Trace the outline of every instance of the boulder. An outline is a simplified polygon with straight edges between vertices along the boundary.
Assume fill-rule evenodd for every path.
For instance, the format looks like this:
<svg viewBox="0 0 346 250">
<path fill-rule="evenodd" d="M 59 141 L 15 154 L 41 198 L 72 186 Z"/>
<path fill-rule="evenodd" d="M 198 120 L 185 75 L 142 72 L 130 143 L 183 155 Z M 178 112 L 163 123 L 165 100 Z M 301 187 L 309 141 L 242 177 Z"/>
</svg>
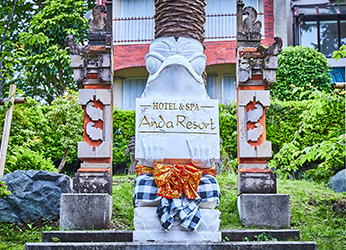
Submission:
<svg viewBox="0 0 346 250">
<path fill-rule="evenodd" d="M 72 193 L 70 179 L 67 175 L 54 173 L 41 170 L 37 171 L 33 170 L 21 171 L 18 170 L 5 175 L 0 179 L 5 182 L 12 194 L 4 198 L 0 198 L 0 222 L 7 222 L 21 224 L 44 219 L 48 220 L 59 217 L 60 207 L 60 197 L 62 193 Z"/>
<path fill-rule="evenodd" d="M 335 192 L 341 192 L 339 193 L 346 192 L 346 169 L 344 169 L 340 171 L 335 175 L 331 178 L 327 186 L 332 188 Z"/>
</svg>

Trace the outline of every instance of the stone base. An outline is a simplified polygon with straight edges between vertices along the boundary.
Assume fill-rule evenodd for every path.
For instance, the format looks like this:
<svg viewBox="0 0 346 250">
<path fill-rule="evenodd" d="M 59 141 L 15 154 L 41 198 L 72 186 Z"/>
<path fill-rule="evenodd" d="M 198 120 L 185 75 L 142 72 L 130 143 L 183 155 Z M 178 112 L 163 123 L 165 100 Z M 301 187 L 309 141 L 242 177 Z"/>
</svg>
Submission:
<svg viewBox="0 0 346 250">
<path fill-rule="evenodd" d="M 73 179 L 73 191 L 76 193 L 107 193 L 111 195 L 112 193 L 112 179 L 111 170 L 106 170 L 102 172 L 78 172 L 76 173 L 74 178 Z"/>
<path fill-rule="evenodd" d="M 237 205 L 240 218 L 243 226 L 248 226 L 276 228 L 284 228 L 290 226 L 290 214 L 289 199 L 289 195 L 285 194 L 241 194 L 237 199 Z"/>
<path fill-rule="evenodd" d="M 185 228 L 180 225 L 179 219 L 177 216 L 172 227 L 169 231 L 165 231 L 162 227 L 159 219 L 156 214 L 156 207 L 138 207 L 134 209 L 134 226 L 135 230 L 133 233 L 133 241 L 177 242 L 206 241 L 212 241 L 214 242 L 221 241 L 221 232 L 218 231 L 220 222 L 219 218 L 220 214 L 219 210 L 211 209 L 200 209 L 201 215 L 201 221 L 199 226 L 196 232 L 192 232 Z"/>
<path fill-rule="evenodd" d="M 73 194 L 61 194 L 60 213 L 60 221 L 59 225 L 62 230 L 74 230 L 79 229 L 83 230 L 90 229 L 106 229 L 108 226 L 111 219 L 112 213 L 112 197 L 108 194 Z"/>
<path fill-rule="evenodd" d="M 160 231 L 152 230 L 148 231 L 133 231 L 133 241 L 136 242 L 221 242 L 221 232 L 200 232 L 178 231 L 168 231 L 158 230 Z"/>
<path fill-rule="evenodd" d="M 262 172 L 264 173 L 258 172 L 259 173 L 253 172 L 244 172 L 238 174 L 238 195 L 246 193 L 249 194 L 259 193 L 266 194 L 270 193 L 274 194 L 277 192 L 276 181 L 276 176 L 274 173 L 270 172 Z"/>
<path fill-rule="evenodd" d="M 25 250 L 87 250 L 115 250 L 155 250 L 198 250 L 263 250 L 317 250 L 317 242 L 284 241 L 278 242 L 271 241 L 271 242 L 204 242 L 206 243 L 189 242 L 177 243 L 179 242 L 170 243 L 164 242 L 160 243 L 154 242 L 113 242 L 109 243 L 101 242 L 75 243 L 71 242 L 61 243 L 25 243 Z"/>
</svg>

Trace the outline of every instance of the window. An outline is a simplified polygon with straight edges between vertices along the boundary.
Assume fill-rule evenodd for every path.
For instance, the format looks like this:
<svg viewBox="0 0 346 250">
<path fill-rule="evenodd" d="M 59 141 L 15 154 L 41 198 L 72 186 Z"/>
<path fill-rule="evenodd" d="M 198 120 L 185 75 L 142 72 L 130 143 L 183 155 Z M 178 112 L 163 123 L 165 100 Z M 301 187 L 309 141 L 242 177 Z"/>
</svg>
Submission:
<svg viewBox="0 0 346 250">
<path fill-rule="evenodd" d="M 146 82 L 146 78 L 133 79 L 129 78 L 131 79 L 125 79 L 123 82 L 123 110 L 135 110 L 136 106 L 136 98 L 139 98 L 142 94 L 145 88 Z"/>
<path fill-rule="evenodd" d="M 122 16 L 125 17 L 149 17 L 154 16 L 154 11 L 155 9 L 154 4 L 154 0 L 142 0 L 138 1 L 130 0 L 122 0 Z"/>
<path fill-rule="evenodd" d="M 154 18 L 153 18 L 155 9 L 154 6 L 154 0 L 122 0 L 120 4 L 116 5 L 115 8 L 119 8 L 114 12 L 113 29 L 113 38 L 115 43 L 142 42 L 148 42 L 153 40 L 154 34 Z"/>
<path fill-rule="evenodd" d="M 232 75 L 225 75 L 223 76 L 222 77 L 222 103 L 225 104 L 231 104 L 232 101 L 237 101 L 237 95 L 236 80 L 236 76 Z"/>
<path fill-rule="evenodd" d="M 213 99 L 215 98 L 215 81 L 216 77 L 214 76 L 208 76 L 206 79 L 207 82 L 206 87 L 207 92 L 210 98 Z"/>
<path fill-rule="evenodd" d="M 334 51 L 338 49 L 341 45 L 346 44 L 346 8 L 341 8 L 346 6 L 330 5 L 325 6 L 309 5 L 302 6 L 294 6 L 294 18 L 295 40 L 295 45 L 301 45 L 315 48 L 321 52 L 327 57 L 331 57 Z"/>
<path fill-rule="evenodd" d="M 339 48 L 338 35 L 338 30 L 337 32 L 338 26 L 337 21 L 321 21 L 320 24 L 320 51 L 327 57 L 331 57 L 333 53 L 333 51 L 337 50 Z"/>
<path fill-rule="evenodd" d="M 308 47 L 312 47 L 317 49 L 317 22 L 315 21 L 311 22 L 303 22 L 301 25 L 301 41 L 300 45 Z"/>
<path fill-rule="evenodd" d="M 206 40 L 213 39 L 236 39 L 236 2 L 228 0 L 206 0 L 206 5 L 205 9 L 206 15 L 206 22 L 204 26 L 205 30 L 205 36 Z M 257 10 L 258 14 L 257 18 L 262 22 L 264 26 L 263 6 L 262 0 L 244 0 L 245 6 L 252 6 Z M 261 30 L 264 32 L 264 29 Z"/>
</svg>

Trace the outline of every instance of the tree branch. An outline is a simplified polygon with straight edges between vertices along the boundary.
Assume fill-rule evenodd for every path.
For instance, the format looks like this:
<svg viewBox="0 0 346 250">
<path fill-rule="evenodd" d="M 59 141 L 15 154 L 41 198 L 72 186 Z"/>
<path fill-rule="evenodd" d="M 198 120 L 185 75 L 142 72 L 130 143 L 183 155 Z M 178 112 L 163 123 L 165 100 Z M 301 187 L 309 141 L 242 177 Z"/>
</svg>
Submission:
<svg viewBox="0 0 346 250">
<path fill-rule="evenodd" d="M 17 0 L 14 0 L 13 5 L 13 6 L 9 21 L 6 28 L 5 28 L 0 45 L 0 93 L 1 95 L 3 85 L 2 66 L 2 53 L 4 40 L 7 32 L 9 28 L 13 17 L 16 4 Z"/>
<path fill-rule="evenodd" d="M 9 21 L 5 30 L 3 34 L 1 43 L 0 44 L 0 53 L 2 53 L 3 43 L 7 32 L 10 26 L 10 24 L 12 20 L 14 13 L 15 8 L 17 0 L 14 0 L 13 5 L 12 11 L 10 17 Z"/>
<path fill-rule="evenodd" d="M 58 168 L 58 173 L 60 173 L 65 165 L 68 154 L 69 148 L 65 148 L 64 154 L 60 164 Z"/>
<path fill-rule="evenodd" d="M 305 117 L 298 131 L 297 131 L 295 136 L 291 143 L 295 143 L 294 142 L 301 131 L 302 128 L 307 118 L 310 113 L 310 110 Z"/>
</svg>

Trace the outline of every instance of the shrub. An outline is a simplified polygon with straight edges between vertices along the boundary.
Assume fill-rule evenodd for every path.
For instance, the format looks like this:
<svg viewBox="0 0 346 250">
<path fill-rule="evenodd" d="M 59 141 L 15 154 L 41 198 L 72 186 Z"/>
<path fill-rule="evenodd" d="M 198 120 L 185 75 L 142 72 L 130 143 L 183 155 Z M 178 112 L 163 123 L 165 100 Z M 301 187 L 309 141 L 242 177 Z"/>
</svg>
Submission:
<svg viewBox="0 0 346 250">
<path fill-rule="evenodd" d="M 224 171 L 236 172 L 237 170 L 237 111 L 237 104 L 234 102 L 231 103 L 233 104 L 229 105 L 220 104 L 219 111 L 220 138 L 222 141 L 220 153 L 221 161 L 221 170 Z"/>
<path fill-rule="evenodd" d="M 270 167 L 276 170 L 279 176 L 295 178 L 299 179 L 304 178 L 322 182 L 327 182 L 334 173 L 344 168 L 345 162 L 345 133 L 344 129 L 345 121 L 344 117 L 345 109 L 345 91 L 336 91 L 330 95 L 316 90 L 314 91 L 302 91 L 300 95 L 307 95 L 310 100 L 301 102 L 274 102 L 274 109 L 269 109 L 267 123 L 268 140 L 272 140 L 276 153 L 270 163 Z M 291 109 L 296 109 L 295 113 Z"/>
<path fill-rule="evenodd" d="M 45 157 L 51 157 L 55 160 L 63 159 L 64 150 L 68 150 L 68 156 L 65 162 L 70 163 L 73 159 L 77 158 L 77 144 L 79 141 L 83 141 L 83 119 L 84 113 L 82 108 L 78 102 L 78 92 L 69 89 L 67 93 L 62 97 L 58 97 L 51 105 L 47 107 L 47 111 L 45 115 L 48 123 L 47 124 L 45 136 L 41 139 L 46 149 Z"/>
<path fill-rule="evenodd" d="M 319 91 L 305 91 L 301 88 L 296 91 L 301 93 L 300 97 L 310 99 L 301 101 L 284 101 L 274 100 L 266 114 L 267 140 L 272 142 L 274 158 L 270 161 L 270 165 L 279 175 L 297 178 L 308 178 L 320 181 L 325 181 L 336 171 L 344 167 L 344 116 L 345 108 L 344 91 L 334 92 L 330 94 Z M 12 171 L 18 169 L 39 169 L 40 164 L 47 170 L 51 169 L 51 163 L 59 161 L 63 154 L 65 148 L 70 148 L 68 163 L 64 171 L 70 171 L 72 175 L 79 166 L 77 156 L 77 142 L 82 140 L 82 132 L 83 112 L 77 101 L 77 95 L 74 91 L 64 97 L 58 99 L 49 106 L 42 105 L 30 98 L 26 104 L 15 105 L 13 115 L 8 155 L 9 166 L 6 171 Z M 236 102 L 229 105 L 220 105 L 219 114 L 221 146 L 221 165 L 218 170 L 233 172 L 237 172 L 237 127 Z M 113 161 L 114 173 L 124 172 L 130 165 L 130 155 L 123 155 L 132 137 L 135 133 L 135 112 L 114 109 L 113 116 Z M 0 106 L 0 130 L 2 129 L 5 111 L 4 106 Z"/>
<path fill-rule="evenodd" d="M 290 46 L 285 48 L 278 57 L 278 62 L 279 66 L 277 72 L 277 82 L 273 85 L 271 93 L 272 96 L 280 100 L 298 100 L 307 99 L 307 96 L 300 97 L 301 91 L 312 90 L 316 88 L 320 91 L 324 91 L 328 93 L 332 91 L 331 82 L 331 76 L 328 72 L 330 71 L 330 67 L 324 55 L 313 48 L 300 46 L 294 47 Z M 301 89 L 297 89 L 295 90 L 296 87 L 301 87 Z"/>
<path fill-rule="evenodd" d="M 43 160 L 42 166 L 48 169 L 44 170 L 52 169 L 50 165 L 53 161 L 59 162 L 63 156 L 65 148 L 69 148 L 69 156 L 66 162 L 72 162 L 72 160 L 77 158 L 77 142 L 82 140 L 83 125 L 83 110 L 78 104 L 78 92 L 70 91 L 64 97 L 58 98 L 50 106 L 42 105 L 28 96 L 27 102 L 23 104 L 15 105 L 13 111 L 7 156 L 12 158 L 6 160 L 11 162 L 10 166 L 8 171 L 13 171 L 19 169 L 38 169 L 35 162 Z M 35 160 L 31 162 L 35 166 L 26 165 L 28 166 L 20 165 L 22 163 L 15 159 L 20 158 L 27 148 L 28 154 L 32 154 Z M 6 110 L 6 107 L 0 105 L 0 130 L 2 132 Z"/>
<path fill-rule="evenodd" d="M 113 115 L 113 169 L 115 169 L 115 172 L 123 172 L 130 167 L 131 164 L 130 159 L 130 155 L 128 154 L 124 156 L 125 151 L 130 141 L 131 137 L 135 135 L 135 111 L 117 110 L 119 109 L 114 108 Z"/>
<path fill-rule="evenodd" d="M 7 190 L 7 186 L 4 184 L 6 183 L 0 180 L 0 198 L 3 198 L 7 196 L 11 195 L 11 192 Z"/>
<path fill-rule="evenodd" d="M 21 146 L 7 158 L 7 163 L 5 168 L 6 172 L 12 172 L 16 170 L 44 170 L 52 172 L 57 172 L 57 171 L 53 163 L 50 158 L 46 158 L 42 153 L 35 151 L 31 150 L 30 148 Z"/>
</svg>

